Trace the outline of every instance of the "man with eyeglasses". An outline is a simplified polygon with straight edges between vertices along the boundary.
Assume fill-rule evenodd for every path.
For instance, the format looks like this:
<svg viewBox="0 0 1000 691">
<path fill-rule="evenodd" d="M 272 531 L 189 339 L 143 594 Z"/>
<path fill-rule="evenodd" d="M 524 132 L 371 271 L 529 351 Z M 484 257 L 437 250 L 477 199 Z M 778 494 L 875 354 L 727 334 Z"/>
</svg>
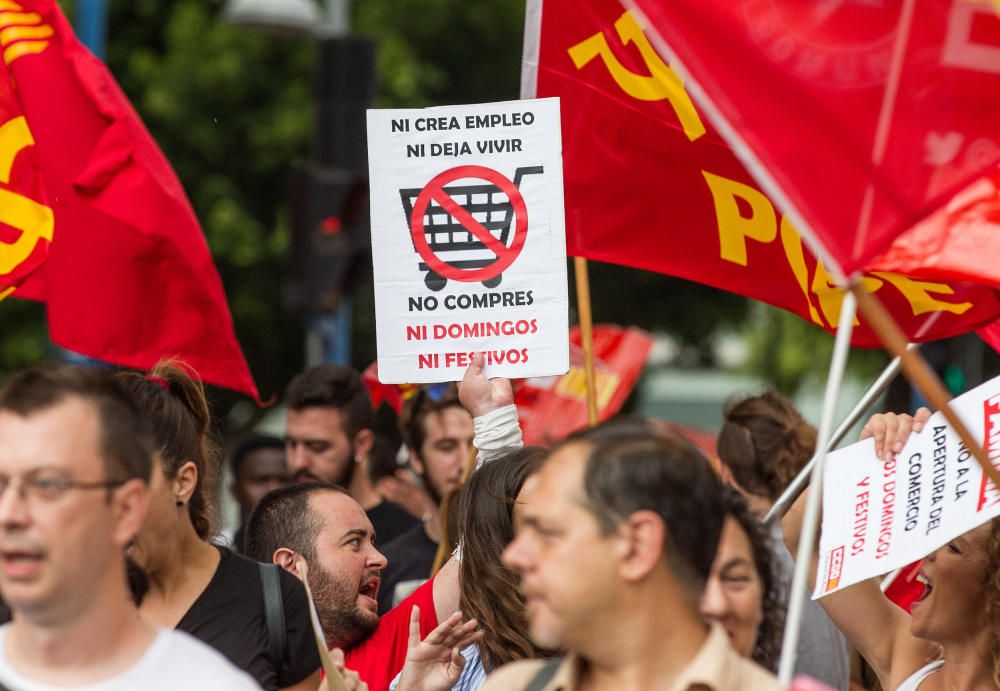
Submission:
<svg viewBox="0 0 1000 691">
<path fill-rule="evenodd" d="M 152 458 L 152 439 L 136 407 L 107 373 L 61 365 L 39 367 L 14 376 L 0 392 L 0 591 L 13 612 L 13 622 L 0 628 L 0 688 L 33 691 L 82 686 L 95 691 L 124 691 L 128 689 L 257 689 L 255 682 L 213 650 L 183 633 L 153 628 L 141 620 L 130 596 L 125 573 L 125 551 L 141 526 L 147 510 Z"/>
</svg>

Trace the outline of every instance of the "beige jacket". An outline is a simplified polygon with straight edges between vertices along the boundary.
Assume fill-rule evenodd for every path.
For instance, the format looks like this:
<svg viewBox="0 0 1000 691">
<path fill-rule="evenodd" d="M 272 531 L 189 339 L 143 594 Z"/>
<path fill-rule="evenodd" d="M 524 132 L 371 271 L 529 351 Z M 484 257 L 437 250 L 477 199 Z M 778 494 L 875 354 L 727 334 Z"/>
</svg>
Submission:
<svg viewBox="0 0 1000 691">
<path fill-rule="evenodd" d="M 728 638 L 720 625 L 713 624 L 706 642 L 670 688 L 662 691 L 781 691 L 781 687 L 774 676 L 751 661 L 737 654 L 730 645 Z M 506 665 L 490 675 L 482 691 L 517 691 L 525 688 L 544 664 L 542 660 L 527 660 Z M 544 687 L 544 691 L 577 691 L 580 687 L 580 680 L 583 668 L 582 660 L 578 656 L 570 655 L 563 660 L 550 683 Z"/>
</svg>

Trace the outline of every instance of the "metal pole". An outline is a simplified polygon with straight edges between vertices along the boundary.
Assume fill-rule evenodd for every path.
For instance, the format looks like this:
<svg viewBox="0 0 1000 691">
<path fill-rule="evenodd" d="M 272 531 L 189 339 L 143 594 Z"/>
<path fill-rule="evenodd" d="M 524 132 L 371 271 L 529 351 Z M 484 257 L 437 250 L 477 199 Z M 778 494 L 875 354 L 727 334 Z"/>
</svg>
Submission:
<svg viewBox="0 0 1000 691">
<path fill-rule="evenodd" d="M 835 449 L 860 418 L 884 392 L 899 373 L 901 366 L 900 357 L 895 357 L 843 420 L 832 435 L 826 449 L 827 453 Z M 776 518 L 780 519 L 790 508 L 809 484 L 811 472 L 822 450 L 818 446 L 814 456 L 782 493 L 764 517 L 763 522 L 767 523 Z M 920 345 L 912 343 L 906 346 L 910 349 L 916 349 Z"/>
<path fill-rule="evenodd" d="M 812 564 L 811 556 L 815 548 L 816 533 L 819 525 L 824 453 L 819 455 L 812 471 L 813 490 L 809 495 L 796 557 L 796 565 L 789 596 L 789 607 L 782 645 L 778 679 L 783 688 L 789 688 L 794 668 L 807 584 L 808 572 Z M 836 337 L 818 433 L 817 448 L 826 450 L 829 443 L 835 410 L 850 347 L 857 305 L 856 296 L 851 292 L 845 291 Z"/>
<path fill-rule="evenodd" d="M 106 0 L 78 0 L 76 15 L 76 32 L 79 39 L 97 58 L 104 60 L 106 55 L 107 17 L 108 13 Z"/>
</svg>

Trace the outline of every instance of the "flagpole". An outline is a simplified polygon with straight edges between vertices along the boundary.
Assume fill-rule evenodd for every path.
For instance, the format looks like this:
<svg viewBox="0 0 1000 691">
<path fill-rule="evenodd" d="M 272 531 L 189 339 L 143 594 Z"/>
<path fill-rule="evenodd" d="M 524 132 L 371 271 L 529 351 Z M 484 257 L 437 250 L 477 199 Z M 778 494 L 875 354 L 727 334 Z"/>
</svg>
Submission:
<svg viewBox="0 0 1000 691">
<path fill-rule="evenodd" d="M 785 627 L 778 675 L 779 683 L 787 689 L 790 685 L 796 659 L 796 652 L 807 593 L 806 588 L 819 525 L 822 490 L 822 479 L 826 450 L 830 444 L 832 426 L 837 402 L 840 392 L 852 335 L 857 305 L 854 293 L 845 291 L 831 362 L 821 417 L 816 448 L 824 451 L 817 456 L 812 472 L 812 491 L 808 498 L 796 558 L 796 565 L 789 597 L 789 607 Z"/>
<path fill-rule="evenodd" d="M 598 423 L 598 415 L 592 331 L 592 317 L 588 267 L 587 259 L 582 257 L 574 257 L 574 271 L 577 293 L 577 303 L 579 315 L 580 328 L 585 361 L 585 374 L 588 422 L 591 427 Z"/>
<path fill-rule="evenodd" d="M 978 462 L 984 473 L 996 486 L 1000 488 L 1000 473 L 993 467 L 981 445 L 949 404 L 951 396 L 938 377 L 919 353 L 906 348 L 906 338 L 887 310 L 875 296 L 865 291 L 859 282 L 854 282 L 849 290 L 856 296 L 860 310 L 873 330 L 887 349 L 895 356 L 900 357 L 902 368 L 909 381 L 916 387 L 933 408 L 943 413 L 946 419 Z"/>
<path fill-rule="evenodd" d="M 826 449 L 827 453 L 835 449 L 860 418 L 885 391 L 901 370 L 901 361 L 899 357 L 895 357 L 843 420 L 832 435 Z M 817 445 L 813 457 L 781 494 L 764 517 L 763 522 L 767 523 L 776 518 L 783 516 L 794 503 L 809 484 L 811 472 L 822 450 Z M 916 349 L 918 344 L 907 344 L 908 349 Z"/>
</svg>

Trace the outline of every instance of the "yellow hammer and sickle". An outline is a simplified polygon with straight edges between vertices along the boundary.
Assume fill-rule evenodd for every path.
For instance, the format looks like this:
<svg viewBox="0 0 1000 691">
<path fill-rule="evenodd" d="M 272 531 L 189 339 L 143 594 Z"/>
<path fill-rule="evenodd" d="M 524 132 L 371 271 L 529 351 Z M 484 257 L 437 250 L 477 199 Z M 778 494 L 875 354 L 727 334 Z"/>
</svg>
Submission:
<svg viewBox="0 0 1000 691">
<path fill-rule="evenodd" d="M 0 187 L 0 222 L 22 231 L 20 237 L 12 243 L 0 242 L 0 275 L 9 274 L 29 257 L 40 240 L 53 241 L 54 215 L 52 209 L 15 192 Z M 22 115 L 0 125 L 0 183 L 9 183 L 15 159 L 19 152 L 35 143 L 25 120 Z"/>
<path fill-rule="evenodd" d="M 678 76 L 657 54 L 631 13 L 626 12 L 613 24 L 623 46 L 632 42 L 637 48 L 649 71 L 649 75 L 638 74 L 623 66 L 612 50 L 603 32 L 599 32 L 568 49 L 569 55 L 577 69 L 581 69 L 595 58 L 600 57 L 614 80 L 627 95 L 642 101 L 669 101 L 688 139 L 694 141 L 705 134 L 706 129 L 691 99 Z"/>
</svg>

